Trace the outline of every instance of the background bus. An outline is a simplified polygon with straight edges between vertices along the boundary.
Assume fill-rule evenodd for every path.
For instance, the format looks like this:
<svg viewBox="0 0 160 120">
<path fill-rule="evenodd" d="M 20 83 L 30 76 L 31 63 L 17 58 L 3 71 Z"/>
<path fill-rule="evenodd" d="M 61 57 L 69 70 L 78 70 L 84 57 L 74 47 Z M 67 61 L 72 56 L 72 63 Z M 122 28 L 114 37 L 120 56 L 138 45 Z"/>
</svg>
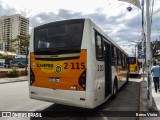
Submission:
<svg viewBox="0 0 160 120">
<path fill-rule="evenodd" d="M 22 67 L 22 68 L 26 67 L 26 66 L 28 63 L 28 57 L 27 59 L 23 57 L 15 57 L 17 58 L 13 58 L 12 65 L 12 67 Z M 20 65 L 20 63 L 21 63 L 21 64 Z"/>
<path fill-rule="evenodd" d="M 33 29 L 30 40 L 29 65 L 29 90 L 30 98 L 34 99 L 47 101 L 56 103 L 61 104 L 86 108 L 94 108 L 98 106 L 108 100 L 111 96 L 115 96 L 119 88 L 123 86 L 128 80 L 127 53 L 122 49 L 108 36 L 94 23 L 89 19 L 75 19 L 71 20 L 67 20 L 54 22 L 42 25 L 37 27 Z"/>
<path fill-rule="evenodd" d="M 129 65 L 129 70 L 130 74 L 134 74 L 138 75 L 139 73 L 139 65 L 138 58 L 136 57 L 128 57 Z"/>
</svg>

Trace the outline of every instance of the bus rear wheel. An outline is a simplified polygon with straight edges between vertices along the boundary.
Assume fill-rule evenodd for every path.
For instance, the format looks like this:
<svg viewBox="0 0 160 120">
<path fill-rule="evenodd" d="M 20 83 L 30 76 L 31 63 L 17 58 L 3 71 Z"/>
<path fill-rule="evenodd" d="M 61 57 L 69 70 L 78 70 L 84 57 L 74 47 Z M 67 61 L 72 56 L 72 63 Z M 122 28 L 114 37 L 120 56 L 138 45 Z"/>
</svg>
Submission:
<svg viewBox="0 0 160 120">
<path fill-rule="evenodd" d="M 112 98 L 115 98 L 117 93 L 117 81 L 115 79 L 114 83 L 112 95 Z"/>
</svg>

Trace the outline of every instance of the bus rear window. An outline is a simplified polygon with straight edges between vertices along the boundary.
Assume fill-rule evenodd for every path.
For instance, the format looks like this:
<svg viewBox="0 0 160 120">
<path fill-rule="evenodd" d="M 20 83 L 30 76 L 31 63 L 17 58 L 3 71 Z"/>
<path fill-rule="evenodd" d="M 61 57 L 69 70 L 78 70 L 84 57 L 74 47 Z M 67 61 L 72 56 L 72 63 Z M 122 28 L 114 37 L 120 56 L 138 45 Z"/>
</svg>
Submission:
<svg viewBox="0 0 160 120">
<path fill-rule="evenodd" d="M 34 51 L 37 52 L 47 51 L 62 50 L 66 50 L 70 49 L 75 50 L 79 49 L 80 51 L 82 38 L 83 31 L 83 27 L 84 23 L 71 23 L 67 24 L 63 23 L 64 24 L 52 24 L 49 26 L 38 29 L 35 29 L 34 44 Z"/>
<path fill-rule="evenodd" d="M 136 64 L 136 58 L 134 57 L 129 57 L 128 59 L 130 64 Z"/>
</svg>

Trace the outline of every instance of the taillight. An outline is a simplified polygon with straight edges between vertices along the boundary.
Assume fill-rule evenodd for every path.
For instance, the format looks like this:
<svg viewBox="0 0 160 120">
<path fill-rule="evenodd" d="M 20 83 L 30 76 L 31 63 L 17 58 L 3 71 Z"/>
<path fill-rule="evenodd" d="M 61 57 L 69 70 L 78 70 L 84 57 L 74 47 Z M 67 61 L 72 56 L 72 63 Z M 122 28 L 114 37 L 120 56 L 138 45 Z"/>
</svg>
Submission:
<svg viewBox="0 0 160 120">
<path fill-rule="evenodd" d="M 35 76 L 31 68 L 30 71 L 30 85 L 32 85 L 35 80 Z"/>
<path fill-rule="evenodd" d="M 86 87 L 86 70 L 84 70 L 79 78 L 79 84 L 85 91 Z"/>
</svg>

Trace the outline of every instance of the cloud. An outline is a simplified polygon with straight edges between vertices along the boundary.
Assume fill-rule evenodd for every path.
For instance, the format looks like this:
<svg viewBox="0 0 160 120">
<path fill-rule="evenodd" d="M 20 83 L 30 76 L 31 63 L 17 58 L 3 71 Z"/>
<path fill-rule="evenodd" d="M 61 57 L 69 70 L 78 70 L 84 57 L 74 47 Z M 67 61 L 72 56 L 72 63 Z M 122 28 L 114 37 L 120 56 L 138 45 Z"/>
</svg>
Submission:
<svg viewBox="0 0 160 120">
<path fill-rule="evenodd" d="M 63 9 L 59 9 L 58 12 L 59 13 L 48 12 L 50 13 L 41 13 L 31 17 L 30 20 L 30 25 L 32 28 L 37 26 L 51 22 L 68 19 L 85 18 L 91 18 L 93 22 L 94 22 L 107 34 L 117 43 L 122 47 L 126 50 L 129 46 L 130 48 L 136 45 L 133 43 L 134 44 L 127 42 L 130 40 L 138 40 L 138 34 L 141 34 L 139 33 L 138 32 L 138 28 L 137 21 L 138 23 L 137 17 L 139 16 L 134 16 L 134 17 L 128 20 L 126 20 L 124 19 L 125 13 L 122 14 L 118 16 L 115 16 L 107 17 L 105 14 L 98 12 L 87 14 L 85 14 L 81 12 L 74 12 L 70 10 Z"/>
<path fill-rule="evenodd" d="M 0 16 L 8 15 L 12 15 L 16 13 L 16 9 L 12 8 L 6 6 L 6 8 L 0 4 Z M 0 2 L 1 4 L 1 0 Z"/>
<path fill-rule="evenodd" d="M 93 12 L 88 13 L 87 11 L 83 11 L 77 12 L 74 10 L 69 9 L 62 7 L 60 7 L 64 9 L 57 9 L 56 11 L 52 11 L 48 12 L 44 10 L 46 12 L 40 12 L 35 14 L 31 14 L 32 10 L 29 11 L 28 9 L 19 10 L 18 13 L 22 14 L 24 16 L 29 16 L 30 22 L 30 30 L 33 28 L 42 24 L 45 24 L 51 22 L 68 19 L 85 18 L 91 18 L 93 22 L 94 22 L 107 34 L 118 44 L 125 49 L 133 47 L 136 44 L 128 43 L 128 40 L 140 40 L 141 36 L 141 15 L 139 12 L 139 17 L 135 7 L 131 12 L 127 12 L 125 7 L 122 11 L 119 5 L 119 3 L 115 4 L 111 4 L 107 6 L 100 7 L 96 7 Z M 5 15 L 11 15 L 17 13 L 17 12 L 16 8 L 8 7 L 9 6 L 0 5 L 0 16 Z M 155 15 L 153 18 L 153 23 L 154 21 L 152 28 L 156 29 L 159 22 L 160 15 Z M 108 8 L 112 8 L 112 7 L 116 8 L 112 11 L 108 13 Z M 0 0 L 0 4 L 1 2 L 3 0 Z M 160 24 L 159 26 L 158 28 L 160 28 Z M 157 33 L 156 35 L 153 36 L 157 36 Z"/>
<path fill-rule="evenodd" d="M 123 46 L 120 47 L 124 47 L 124 45 L 123 41 L 132 40 L 134 40 L 136 36 L 137 38 L 137 33 L 133 34 L 133 29 L 135 32 L 135 30 L 137 31 L 135 27 L 137 23 L 135 22 L 136 17 L 127 21 L 125 20 L 124 22 L 125 13 L 122 14 L 117 16 L 106 16 L 106 14 L 99 12 L 103 10 L 102 8 L 98 8 L 96 12 L 94 13 L 85 14 L 82 12 L 76 12 L 69 10 L 63 9 L 59 9 L 57 13 L 51 12 L 45 13 L 47 12 L 43 12 L 29 17 L 30 21 L 30 30 L 33 28 L 42 24 L 45 24 L 51 22 L 68 19 L 85 18 L 91 18 L 93 22 L 94 22 L 105 32 L 117 43 L 121 46 L 123 42 Z M 9 15 L 17 13 L 15 12 L 17 11 L 13 8 L 5 8 L 2 6 L 0 6 L 0 10 L 2 11 L 0 14 L 1 15 Z M 20 11 L 20 12 L 23 16 L 27 16 L 27 10 L 25 11 Z M 130 30 L 131 28 L 132 30 L 132 31 Z M 130 31 L 132 32 L 129 32 Z M 127 48 L 127 45 L 126 46 Z"/>
<path fill-rule="evenodd" d="M 51 22 L 62 20 L 69 19 L 81 18 L 84 17 L 82 13 L 80 12 L 73 12 L 69 10 L 61 9 L 60 9 L 57 14 L 52 12 L 47 13 L 43 12 L 45 13 L 40 13 L 34 16 L 30 17 L 30 26 L 33 27 L 40 26 L 38 25 L 45 24 Z"/>
</svg>

